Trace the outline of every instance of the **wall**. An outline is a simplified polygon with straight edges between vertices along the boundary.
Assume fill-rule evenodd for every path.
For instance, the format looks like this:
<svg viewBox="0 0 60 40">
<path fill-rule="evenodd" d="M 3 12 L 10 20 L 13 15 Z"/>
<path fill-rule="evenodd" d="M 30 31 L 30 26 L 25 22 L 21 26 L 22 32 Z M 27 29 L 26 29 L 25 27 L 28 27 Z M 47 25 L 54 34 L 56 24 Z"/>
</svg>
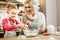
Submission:
<svg viewBox="0 0 60 40">
<path fill-rule="evenodd" d="M 40 11 L 42 11 L 46 17 L 46 0 L 40 0 Z"/>
<path fill-rule="evenodd" d="M 55 1 L 57 2 L 57 23 L 59 27 L 60 25 L 60 0 Z"/>
<path fill-rule="evenodd" d="M 57 16 L 56 12 L 57 14 L 56 7 L 56 0 L 46 0 L 46 13 L 47 21 L 47 25 L 55 25 L 56 27 L 57 23 Z"/>
</svg>

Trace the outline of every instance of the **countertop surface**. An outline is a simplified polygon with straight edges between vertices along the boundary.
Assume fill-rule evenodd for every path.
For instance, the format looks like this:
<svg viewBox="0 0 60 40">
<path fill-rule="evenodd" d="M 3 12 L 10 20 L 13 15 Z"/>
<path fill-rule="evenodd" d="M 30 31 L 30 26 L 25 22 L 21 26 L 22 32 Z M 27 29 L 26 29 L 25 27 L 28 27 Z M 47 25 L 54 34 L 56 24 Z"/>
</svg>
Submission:
<svg viewBox="0 0 60 40">
<path fill-rule="evenodd" d="M 27 37 L 24 39 L 25 38 L 21 39 L 18 39 L 18 37 L 14 37 L 6 38 L 0 38 L 0 40 L 49 40 L 49 38 L 54 38 L 56 40 L 60 40 L 60 36 L 54 35 L 45 36 L 40 34 L 35 37 Z"/>
</svg>

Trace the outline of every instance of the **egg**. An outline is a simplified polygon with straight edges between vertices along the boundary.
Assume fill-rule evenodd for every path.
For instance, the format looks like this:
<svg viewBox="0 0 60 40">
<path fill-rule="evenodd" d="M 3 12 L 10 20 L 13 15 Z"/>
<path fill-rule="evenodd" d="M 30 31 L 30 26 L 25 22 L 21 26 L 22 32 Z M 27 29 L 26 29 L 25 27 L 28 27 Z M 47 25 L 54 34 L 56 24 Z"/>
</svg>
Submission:
<svg viewBox="0 0 60 40">
<path fill-rule="evenodd" d="M 50 37 L 49 40 L 56 40 L 54 37 Z"/>
</svg>

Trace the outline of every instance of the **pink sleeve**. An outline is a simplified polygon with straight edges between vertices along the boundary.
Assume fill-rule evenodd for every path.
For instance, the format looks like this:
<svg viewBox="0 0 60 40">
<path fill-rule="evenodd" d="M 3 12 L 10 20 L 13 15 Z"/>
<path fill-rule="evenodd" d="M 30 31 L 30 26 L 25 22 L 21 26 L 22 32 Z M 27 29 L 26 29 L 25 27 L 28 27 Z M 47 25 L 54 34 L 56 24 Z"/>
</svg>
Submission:
<svg viewBox="0 0 60 40">
<path fill-rule="evenodd" d="M 16 27 L 14 26 L 9 26 L 7 20 L 2 19 L 4 20 L 2 20 L 2 25 L 4 28 L 4 29 L 9 31 L 10 30 L 16 29 Z"/>
</svg>

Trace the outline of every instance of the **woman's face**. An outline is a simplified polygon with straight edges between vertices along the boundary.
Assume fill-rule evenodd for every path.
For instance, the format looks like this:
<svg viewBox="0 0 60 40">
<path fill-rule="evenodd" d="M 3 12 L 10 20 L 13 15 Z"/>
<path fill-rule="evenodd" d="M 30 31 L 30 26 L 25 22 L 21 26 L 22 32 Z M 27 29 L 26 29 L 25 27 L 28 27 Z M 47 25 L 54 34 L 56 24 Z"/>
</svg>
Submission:
<svg viewBox="0 0 60 40">
<path fill-rule="evenodd" d="M 13 19 L 16 17 L 16 9 L 10 9 L 8 13 L 8 16 Z"/>
<path fill-rule="evenodd" d="M 32 10 L 31 4 L 27 3 L 26 2 L 25 7 L 26 12 L 30 13 Z"/>
</svg>

